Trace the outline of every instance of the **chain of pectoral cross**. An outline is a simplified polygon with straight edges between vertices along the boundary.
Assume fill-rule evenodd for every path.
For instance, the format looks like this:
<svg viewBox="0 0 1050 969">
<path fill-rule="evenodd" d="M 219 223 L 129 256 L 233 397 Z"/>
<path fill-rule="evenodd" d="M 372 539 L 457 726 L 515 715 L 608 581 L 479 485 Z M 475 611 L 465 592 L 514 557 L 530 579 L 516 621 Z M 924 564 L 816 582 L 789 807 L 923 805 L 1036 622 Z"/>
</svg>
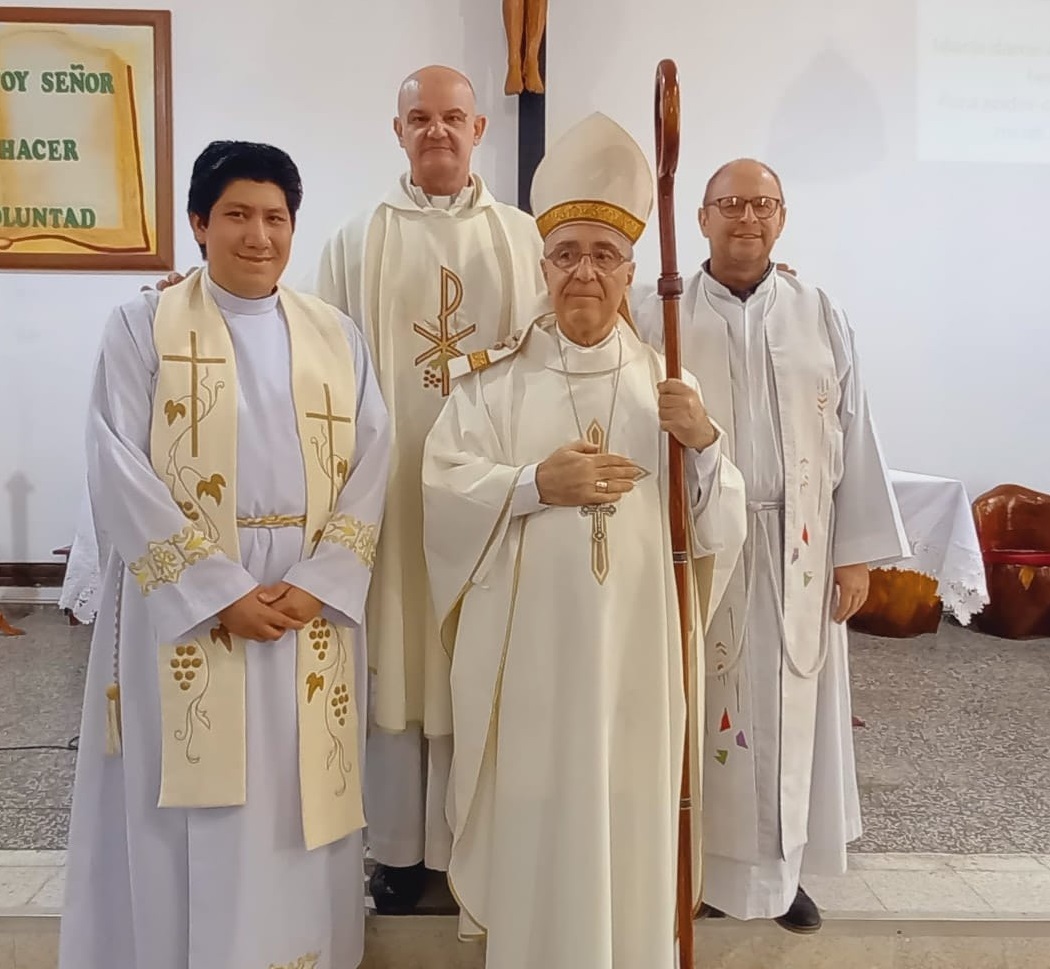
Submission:
<svg viewBox="0 0 1050 969">
<path fill-rule="evenodd" d="M 595 419 L 584 433 L 569 375 L 564 346 L 564 338 L 558 331 L 556 335 L 563 371 L 576 424 L 580 437 L 598 448 L 600 453 L 607 453 L 617 401 L 623 358 L 623 339 L 617 328 L 618 356 L 607 428 L 603 429 Z M 617 511 L 614 503 L 601 503 L 580 506 L 580 516 L 591 518 L 591 561 L 592 571 L 599 584 L 603 584 L 610 570 L 610 561 L 608 545 L 607 519 Z"/>
</svg>

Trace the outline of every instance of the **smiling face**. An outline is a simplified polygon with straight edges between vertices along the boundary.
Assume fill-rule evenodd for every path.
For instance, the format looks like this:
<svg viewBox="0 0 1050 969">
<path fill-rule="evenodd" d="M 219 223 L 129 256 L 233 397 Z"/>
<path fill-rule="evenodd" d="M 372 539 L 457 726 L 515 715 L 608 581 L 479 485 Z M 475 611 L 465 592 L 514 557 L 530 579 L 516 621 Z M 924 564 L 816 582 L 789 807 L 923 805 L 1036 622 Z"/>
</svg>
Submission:
<svg viewBox="0 0 1050 969">
<path fill-rule="evenodd" d="M 727 267 L 767 267 L 773 246 L 783 230 L 786 215 L 781 188 L 775 176 L 761 163 L 751 160 L 740 160 L 729 164 L 712 179 L 699 214 L 701 232 L 709 240 L 712 263 Z M 769 217 L 763 218 L 771 206 L 775 209 Z"/>
<path fill-rule="evenodd" d="M 197 242 L 206 249 L 209 274 L 216 284 L 234 295 L 248 299 L 264 298 L 273 292 L 288 262 L 294 228 L 284 190 L 274 182 L 236 179 L 228 184 L 212 207 L 207 219 L 191 212 L 190 221 Z"/>
<path fill-rule="evenodd" d="M 546 238 L 541 266 L 559 325 L 567 338 L 582 346 L 595 345 L 611 332 L 634 273 L 633 255 L 628 240 L 610 227 L 598 223 L 583 222 L 564 225 L 552 231 Z"/>
<path fill-rule="evenodd" d="M 459 72 L 447 67 L 427 67 L 413 74 L 403 83 L 398 100 L 398 116 L 394 122 L 394 130 L 409 160 L 413 183 L 430 195 L 454 195 L 464 188 L 469 180 L 473 148 L 480 142 L 486 127 L 486 118 L 476 113 L 474 93 L 468 79 Z"/>
</svg>

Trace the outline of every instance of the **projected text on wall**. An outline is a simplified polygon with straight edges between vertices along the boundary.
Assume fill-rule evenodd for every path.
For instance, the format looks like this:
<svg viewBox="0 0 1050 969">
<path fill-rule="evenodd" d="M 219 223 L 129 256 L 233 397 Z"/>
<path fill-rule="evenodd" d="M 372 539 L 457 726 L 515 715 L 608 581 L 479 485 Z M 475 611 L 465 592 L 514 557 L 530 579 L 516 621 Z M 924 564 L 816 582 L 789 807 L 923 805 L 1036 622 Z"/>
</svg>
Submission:
<svg viewBox="0 0 1050 969">
<path fill-rule="evenodd" d="M 921 161 L 1012 163 L 1050 163 L 1050 0 L 918 0 L 917 151 Z"/>
</svg>

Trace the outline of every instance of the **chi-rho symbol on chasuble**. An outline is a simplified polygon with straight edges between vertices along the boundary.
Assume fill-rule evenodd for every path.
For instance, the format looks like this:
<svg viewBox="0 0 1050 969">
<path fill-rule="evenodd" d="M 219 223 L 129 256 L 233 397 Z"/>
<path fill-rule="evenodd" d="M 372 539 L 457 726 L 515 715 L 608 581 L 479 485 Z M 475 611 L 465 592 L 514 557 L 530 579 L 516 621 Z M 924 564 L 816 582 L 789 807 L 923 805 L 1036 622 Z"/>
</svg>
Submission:
<svg viewBox="0 0 1050 969">
<path fill-rule="evenodd" d="M 457 330 L 458 321 L 456 315 L 463 299 L 463 283 L 457 274 L 443 265 L 441 269 L 441 302 L 435 323 L 429 320 L 413 323 L 413 330 L 426 341 L 427 346 L 414 360 L 415 365 L 423 367 L 423 384 L 425 388 L 440 388 L 443 397 L 447 397 L 450 390 L 448 362 L 465 355 L 459 344 L 477 331 L 476 322 Z"/>
</svg>

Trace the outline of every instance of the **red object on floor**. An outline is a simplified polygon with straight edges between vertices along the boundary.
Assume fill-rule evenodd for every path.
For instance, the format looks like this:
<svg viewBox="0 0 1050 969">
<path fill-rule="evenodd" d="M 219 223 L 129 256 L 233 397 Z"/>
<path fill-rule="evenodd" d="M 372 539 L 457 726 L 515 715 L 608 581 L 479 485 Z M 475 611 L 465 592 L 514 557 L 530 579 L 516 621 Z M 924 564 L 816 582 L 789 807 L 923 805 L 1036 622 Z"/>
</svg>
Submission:
<svg viewBox="0 0 1050 969">
<path fill-rule="evenodd" d="M 852 726 L 855 728 L 862 728 L 867 726 L 866 722 L 860 718 L 854 715 L 852 718 Z"/>
<path fill-rule="evenodd" d="M 0 612 L 0 634 L 9 637 L 21 636 L 25 634 L 24 630 L 14 627 L 7 621 L 2 612 Z"/>
<path fill-rule="evenodd" d="M 1032 636 L 1050 636 L 1050 496 L 1018 485 L 1009 484 L 998 486 L 975 499 L 972 506 L 976 528 L 984 559 L 990 602 L 973 622 L 981 631 L 1006 638 L 1016 639 Z"/>
</svg>

